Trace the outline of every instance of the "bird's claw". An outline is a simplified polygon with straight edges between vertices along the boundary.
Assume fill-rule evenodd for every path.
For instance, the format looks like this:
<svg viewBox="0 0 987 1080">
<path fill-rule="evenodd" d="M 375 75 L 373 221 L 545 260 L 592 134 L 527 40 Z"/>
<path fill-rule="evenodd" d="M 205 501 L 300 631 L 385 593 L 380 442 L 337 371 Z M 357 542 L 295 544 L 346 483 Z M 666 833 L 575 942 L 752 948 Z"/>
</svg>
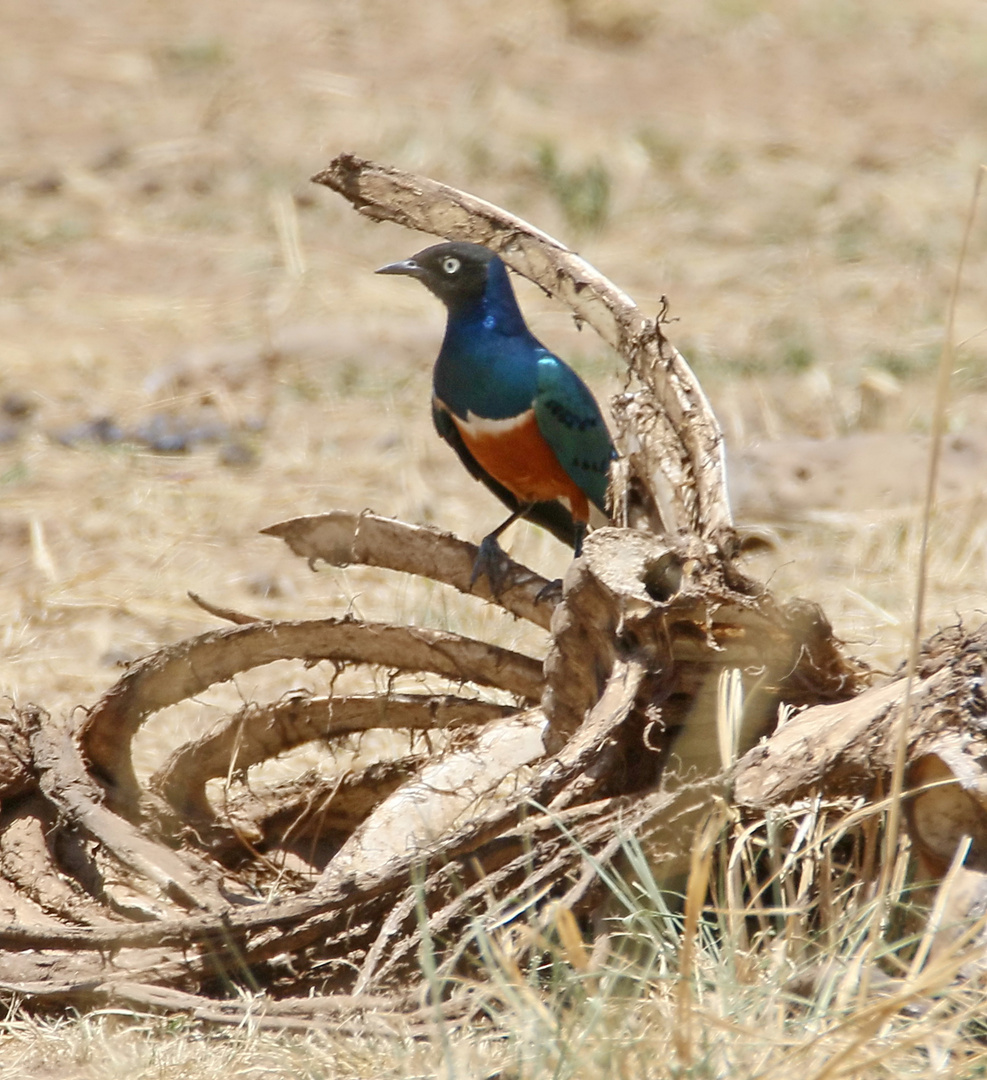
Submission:
<svg viewBox="0 0 987 1080">
<path fill-rule="evenodd" d="M 481 540 L 470 578 L 470 590 L 481 576 L 486 576 L 493 596 L 498 599 L 505 590 L 513 562 L 500 546 L 496 536 L 490 535 Z"/>
<path fill-rule="evenodd" d="M 561 578 L 547 582 L 535 595 L 535 604 L 545 603 L 556 605 L 562 601 L 562 595 L 563 583 Z"/>
</svg>

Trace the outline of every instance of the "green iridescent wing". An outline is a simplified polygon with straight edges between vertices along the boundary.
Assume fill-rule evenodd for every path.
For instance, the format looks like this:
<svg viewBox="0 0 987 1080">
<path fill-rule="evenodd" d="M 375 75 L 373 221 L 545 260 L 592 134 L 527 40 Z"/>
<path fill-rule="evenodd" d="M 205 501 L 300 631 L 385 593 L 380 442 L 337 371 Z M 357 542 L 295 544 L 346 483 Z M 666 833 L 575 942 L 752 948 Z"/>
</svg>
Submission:
<svg viewBox="0 0 987 1080">
<path fill-rule="evenodd" d="M 539 430 L 552 449 L 566 473 L 598 508 L 604 512 L 609 469 L 614 456 L 613 446 L 598 405 L 591 392 L 574 371 L 553 355 L 547 353 L 538 362 L 537 393 L 533 404 Z"/>
</svg>

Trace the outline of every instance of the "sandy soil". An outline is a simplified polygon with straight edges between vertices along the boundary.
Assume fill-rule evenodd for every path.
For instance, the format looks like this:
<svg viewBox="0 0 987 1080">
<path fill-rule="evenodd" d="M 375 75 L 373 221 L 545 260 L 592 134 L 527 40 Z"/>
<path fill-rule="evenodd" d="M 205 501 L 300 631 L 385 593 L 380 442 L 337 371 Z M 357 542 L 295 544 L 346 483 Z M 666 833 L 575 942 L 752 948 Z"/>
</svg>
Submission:
<svg viewBox="0 0 987 1080">
<path fill-rule="evenodd" d="M 819 598 L 855 649 L 886 665 L 902 655 L 913 591 L 922 433 L 929 427 L 931 380 L 976 166 L 983 154 L 987 9 L 975 0 L 878 0 L 874 3 L 602 0 L 402 3 L 397 0 L 60 4 L 0 2 L 0 265 L 0 635 L 0 693 L 62 713 L 92 700 L 117 676 L 119 664 L 160 644 L 216 625 L 185 598 L 186 589 L 261 615 L 305 616 L 350 610 L 511 636 L 515 631 L 475 605 L 371 573 L 311 573 L 258 529 L 295 514 L 363 506 L 479 538 L 500 512 L 429 430 L 427 377 L 443 322 L 437 303 L 411 283 L 374 278 L 372 268 L 423 247 L 424 238 L 367 222 L 307 178 L 343 149 L 430 174 L 498 202 L 572 244 L 650 310 L 669 297 L 675 339 L 703 377 L 730 440 L 740 517 L 781 522 L 779 546 L 753 567 L 780 590 Z M 984 393 L 984 229 L 975 228 L 959 303 L 948 512 L 935 527 L 929 626 L 985 608 Z M 581 370 L 603 398 L 618 384 L 615 359 L 534 289 L 521 290 L 534 329 Z M 522 527 L 514 550 L 546 573 L 559 574 L 565 555 L 548 537 Z"/>
</svg>

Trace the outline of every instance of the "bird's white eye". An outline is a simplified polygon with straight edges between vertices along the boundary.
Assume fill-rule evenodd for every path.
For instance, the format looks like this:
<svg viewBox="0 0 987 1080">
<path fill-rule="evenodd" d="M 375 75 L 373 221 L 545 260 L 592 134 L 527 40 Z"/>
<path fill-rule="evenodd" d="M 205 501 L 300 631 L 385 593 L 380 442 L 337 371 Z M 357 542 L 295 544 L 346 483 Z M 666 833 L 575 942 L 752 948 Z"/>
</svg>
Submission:
<svg viewBox="0 0 987 1080">
<path fill-rule="evenodd" d="M 457 273 L 461 265 L 460 259 L 448 255 L 441 263 L 442 268 L 445 273 L 451 275 Z"/>
</svg>

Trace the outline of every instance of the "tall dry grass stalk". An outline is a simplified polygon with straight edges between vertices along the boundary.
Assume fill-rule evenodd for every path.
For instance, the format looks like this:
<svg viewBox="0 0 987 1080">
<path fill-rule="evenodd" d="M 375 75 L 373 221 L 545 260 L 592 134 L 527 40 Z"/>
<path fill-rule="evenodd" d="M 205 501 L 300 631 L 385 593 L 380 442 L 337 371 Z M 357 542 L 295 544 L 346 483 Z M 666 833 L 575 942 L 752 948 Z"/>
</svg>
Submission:
<svg viewBox="0 0 987 1080">
<path fill-rule="evenodd" d="M 880 903 L 875 909 L 870 931 L 869 957 L 875 957 L 880 936 L 887 921 L 886 903 L 889 899 L 891 873 L 900 840 L 908 733 L 912 714 L 912 694 L 921 646 L 928 575 L 928 554 L 941 456 L 949 403 L 949 390 L 955 359 L 955 315 L 967 253 L 978 207 L 982 182 L 987 166 L 978 167 L 967 213 L 951 291 L 946 311 L 943 344 L 938 364 L 929 443 L 929 454 L 923 503 L 910 644 L 907 660 L 904 704 L 893 733 L 895 754 L 891 778 L 888 820 L 885 832 L 878 895 Z M 869 985 L 866 976 L 861 984 L 861 998 L 865 997 Z"/>
</svg>

